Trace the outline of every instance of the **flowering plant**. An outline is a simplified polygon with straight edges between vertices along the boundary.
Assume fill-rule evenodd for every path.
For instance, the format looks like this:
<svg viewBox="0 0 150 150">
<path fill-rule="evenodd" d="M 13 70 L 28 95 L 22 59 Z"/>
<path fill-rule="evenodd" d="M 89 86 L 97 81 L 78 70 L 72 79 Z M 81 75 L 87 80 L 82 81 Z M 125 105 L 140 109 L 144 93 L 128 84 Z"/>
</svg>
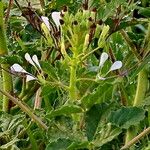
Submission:
<svg viewBox="0 0 150 150">
<path fill-rule="evenodd" d="M 135 2 L 130 0 L 83 0 L 71 1 L 67 0 L 63 1 L 57 0 L 46 1 L 42 0 L 38 2 L 34 0 L 25 2 L 21 0 L 10 0 L 8 1 L 0 2 L 0 103 L 0 149 L 64 150 L 75 150 L 86 149 L 84 150 L 126 149 L 132 146 L 136 143 L 135 149 L 139 149 L 144 150 L 149 149 L 149 136 L 144 136 L 150 132 L 149 110 L 149 64 L 150 56 L 149 51 L 150 27 L 148 10 L 149 6 L 148 0 Z M 3 3 L 5 7 L 5 17 L 3 17 Z"/>
</svg>

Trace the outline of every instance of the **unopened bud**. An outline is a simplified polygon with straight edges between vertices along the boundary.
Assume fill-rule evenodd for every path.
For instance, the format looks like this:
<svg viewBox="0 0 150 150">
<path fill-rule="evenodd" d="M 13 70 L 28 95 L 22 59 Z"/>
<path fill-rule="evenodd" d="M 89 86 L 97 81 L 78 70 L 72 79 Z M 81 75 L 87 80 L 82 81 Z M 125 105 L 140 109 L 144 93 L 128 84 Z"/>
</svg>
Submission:
<svg viewBox="0 0 150 150">
<path fill-rule="evenodd" d="M 94 22 L 90 27 L 90 29 L 95 29 L 96 28 L 96 24 Z"/>
<path fill-rule="evenodd" d="M 74 25 L 78 25 L 78 23 L 75 19 L 75 22 L 74 20 L 72 24 Z"/>
<path fill-rule="evenodd" d="M 68 10 L 68 8 L 65 4 L 62 8 L 63 13 L 64 12 L 67 12 Z"/>
<path fill-rule="evenodd" d="M 83 53 L 85 51 L 89 44 L 89 34 L 86 34 L 83 47 Z"/>
<path fill-rule="evenodd" d="M 97 12 L 97 8 L 95 6 L 92 10 L 92 12 L 96 12 L 95 13 Z"/>
<path fill-rule="evenodd" d="M 89 17 L 88 19 L 91 23 L 93 21 L 92 17 Z"/>
<path fill-rule="evenodd" d="M 64 20 L 62 19 L 59 20 L 59 21 L 62 26 L 64 24 Z"/>
<path fill-rule="evenodd" d="M 43 30 L 46 37 L 48 37 L 50 34 L 50 32 L 45 23 L 42 23 L 41 26 L 42 30 Z"/>
<path fill-rule="evenodd" d="M 106 38 L 107 35 L 110 27 L 107 25 L 108 26 L 104 26 L 102 30 L 102 32 L 99 39 L 98 44 L 99 47 L 102 48 L 104 47 Z"/>
<path fill-rule="evenodd" d="M 102 19 L 98 20 L 95 22 L 99 25 L 102 25 L 103 23 Z"/>
</svg>

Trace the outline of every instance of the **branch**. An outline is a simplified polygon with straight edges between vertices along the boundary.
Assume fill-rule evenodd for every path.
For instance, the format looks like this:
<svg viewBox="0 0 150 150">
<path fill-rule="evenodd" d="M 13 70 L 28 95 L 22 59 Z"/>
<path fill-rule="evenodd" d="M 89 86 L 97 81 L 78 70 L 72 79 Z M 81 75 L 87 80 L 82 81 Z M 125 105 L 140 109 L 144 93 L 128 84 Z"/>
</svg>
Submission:
<svg viewBox="0 0 150 150">
<path fill-rule="evenodd" d="M 149 127 L 146 129 L 137 136 L 130 141 L 119 150 L 124 150 L 129 148 L 134 144 L 136 143 L 142 138 L 146 135 L 150 133 L 150 127 Z"/>
<path fill-rule="evenodd" d="M 28 114 L 30 118 L 34 120 L 39 126 L 45 130 L 48 130 L 48 128 L 42 121 L 39 117 L 38 117 L 31 111 L 29 107 L 22 103 L 21 100 L 20 100 L 16 98 L 15 98 L 8 93 L 0 89 L 0 92 L 7 97 L 14 103 L 20 107 L 22 111 L 23 111 L 27 114 Z"/>
</svg>

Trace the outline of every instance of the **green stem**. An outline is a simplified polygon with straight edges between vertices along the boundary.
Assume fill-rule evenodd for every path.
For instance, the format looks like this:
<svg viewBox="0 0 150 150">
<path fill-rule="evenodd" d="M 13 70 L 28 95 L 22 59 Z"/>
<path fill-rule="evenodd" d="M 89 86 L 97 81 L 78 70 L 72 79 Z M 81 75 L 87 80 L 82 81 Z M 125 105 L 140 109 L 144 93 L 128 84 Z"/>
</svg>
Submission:
<svg viewBox="0 0 150 150">
<path fill-rule="evenodd" d="M 0 55 L 3 56 L 8 54 L 8 52 L 6 40 L 6 35 L 4 27 L 3 14 L 3 4 L 0 0 Z M 9 92 L 7 93 L 11 93 L 13 90 L 12 78 L 11 76 L 6 70 L 9 70 L 10 66 L 7 64 L 1 64 L 1 67 L 5 69 L 5 70 L 2 70 L 2 76 L 3 82 L 2 80 L 3 85 L 1 86 L 3 86 L 3 90 Z M 3 110 L 4 112 L 8 112 L 10 108 L 9 109 L 10 103 L 9 98 L 5 96 L 3 96 Z"/>
<path fill-rule="evenodd" d="M 69 90 L 70 100 L 73 101 L 77 99 L 77 95 L 76 82 L 76 69 L 77 67 L 75 62 L 74 64 L 75 61 L 72 62 L 74 63 L 70 66 L 70 81 Z"/>
</svg>

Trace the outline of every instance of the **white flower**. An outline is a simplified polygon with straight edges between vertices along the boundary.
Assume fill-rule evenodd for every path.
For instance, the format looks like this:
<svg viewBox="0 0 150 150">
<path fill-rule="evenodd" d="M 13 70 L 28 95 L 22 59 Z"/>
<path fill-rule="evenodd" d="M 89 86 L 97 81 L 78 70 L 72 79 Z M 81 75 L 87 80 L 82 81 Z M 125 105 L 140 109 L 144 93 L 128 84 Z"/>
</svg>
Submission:
<svg viewBox="0 0 150 150">
<path fill-rule="evenodd" d="M 33 55 L 31 59 L 31 57 L 27 52 L 25 55 L 25 59 L 32 65 L 36 68 L 34 69 L 37 69 L 36 66 L 41 70 L 41 67 L 37 57 L 37 55 Z"/>
<path fill-rule="evenodd" d="M 11 71 L 19 73 L 29 73 L 27 71 L 22 68 L 19 64 L 14 64 L 10 67 Z"/>
<path fill-rule="evenodd" d="M 33 80 L 37 80 L 37 78 L 28 72 L 24 69 L 18 64 L 13 64 L 11 67 L 11 71 L 19 73 L 24 73 L 26 76 L 26 82 Z M 38 59 L 37 55 L 33 55 L 31 59 L 31 57 L 27 52 L 25 55 L 25 59 L 32 65 L 33 65 L 38 72 L 39 73 L 40 72 L 39 69 L 41 70 L 41 67 L 39 62 Z"/>
<path fill-rule="evenodd" d="M 102 68 L 105 62 L 108 58 L 108 54 L 105 52 L 104 51 L 101 55 L 99 65 L 100 68 Z"/>
<path fill-rule="evenodd" d="M 110 71 L 113 71 L 121 68 L 122 66 L 122 62 L 120 61 L 115 61 L 112 65 L 107 73 L 106 72 L 103 78 L 100 74 L 100 73 L 102 68 L 104 64 L 108 58 L 108 54 L 105 52 L 104 51 L 101 55 L 99 64 L 100 70 L 100 71 L 97 75 L 97 77 L 99 80 L 103 80 L 108 79 L 104 77 L 107 76 Z"/>
<path fill-rule="evenodd" d="M 118 61 L 114 62 L 110 68 L 109 72 L 110 71 L 113 71 L 121 68 L 122 66 L 122 62 L 121 61 Z"/>
<path fill-rule="evenodd" d="M 42 16 L 41 17 L 41 18 L 44 23 L 50 32 L 50 25 L 48 17 Z"/>
<path fill-rule="evenodd" d="M 52 14 L 51 15 L 54 22 L 57 28 L 59 29 L 61 16 L 61 12 L 52 12 Z"/>
<path fill-rule="evenodd" d="M 31 64 L 35 67 L 35 65 L 33 61 L 28 53 L 25 54 L 25 59 Z"/>
<path fill-rule="evenodd" d="M 19 73 L 23 73 L 26 74 L 26 82 L 33 80 L 37 80 L 38 79 L 31 74 L 25 70 L 18 64 L 14 64 L 10 67 L 11 69 L 11 71 Z"/>
<path fill-rule="evenodd" d="M 26 82 L 34 80 L 37 80 L 37 78 L 33 76 L 29 75 L 26 75 Z"/>
<path fill-rule="evenodd" d="M 41 68 L 41 67 L 39 63 L 37 55 L 33 55 L 32 58 L 32 59 L 34 62 L 39 68 L 40 70 Z"/>
</svg>

